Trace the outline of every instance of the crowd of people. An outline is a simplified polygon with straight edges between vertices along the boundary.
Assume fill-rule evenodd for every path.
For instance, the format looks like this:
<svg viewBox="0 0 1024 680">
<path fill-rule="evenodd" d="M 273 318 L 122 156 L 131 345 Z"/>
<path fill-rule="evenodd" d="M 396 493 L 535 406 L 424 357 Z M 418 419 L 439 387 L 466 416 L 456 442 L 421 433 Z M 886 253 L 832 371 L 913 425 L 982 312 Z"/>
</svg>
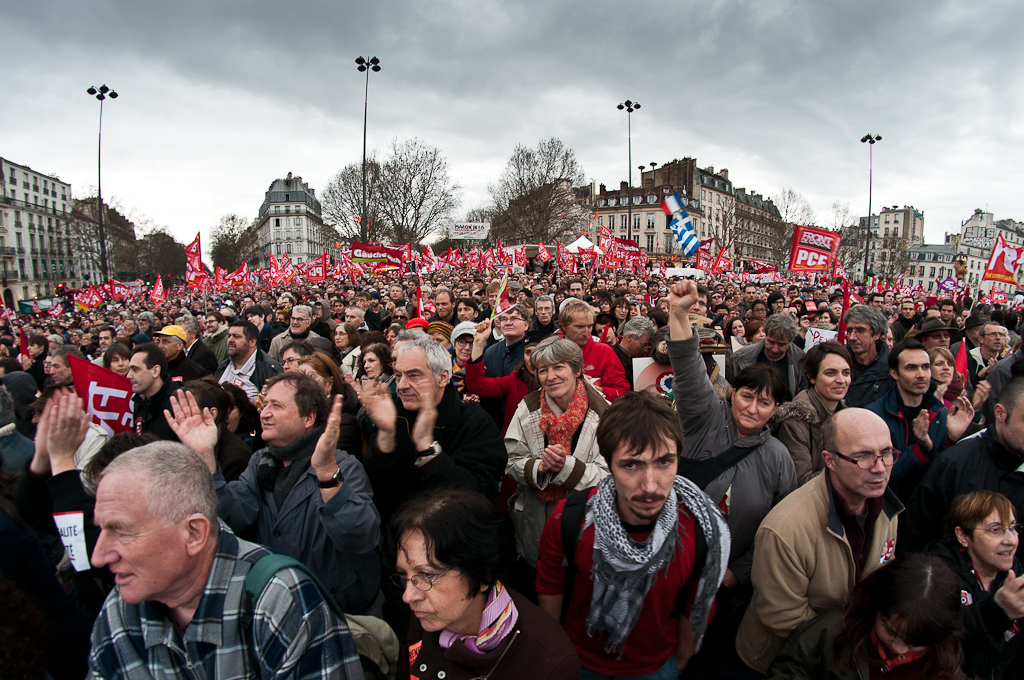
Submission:
<svg viewBox="0 0 1024 680">
<path fill-rule="evenodd" d="M 599 275 L 570 278 L 554 269 L 494 278 L 443 270 L 422 278 L 387 273 L 347 283 L 311 283 L 224 293 L 210 299 L 175 290 L 161 305 L 135 300 L 53 318 L 23 315 L 0 324 L 0 678 L 294 677 L 299 678 L 739 678 L 1017 678 L 1024 598 L 1017 517 L 1024 509 L 1024 368 L 1019 312 L 1005 306 L 865 289 L 852 303 L 839 286 Z M 72 356 L 127 377 L 132 393 L 132 429 L 114 434 L 85 412 Z M 666 365 L 653 382 L 640 359 Z"/>
</svg>

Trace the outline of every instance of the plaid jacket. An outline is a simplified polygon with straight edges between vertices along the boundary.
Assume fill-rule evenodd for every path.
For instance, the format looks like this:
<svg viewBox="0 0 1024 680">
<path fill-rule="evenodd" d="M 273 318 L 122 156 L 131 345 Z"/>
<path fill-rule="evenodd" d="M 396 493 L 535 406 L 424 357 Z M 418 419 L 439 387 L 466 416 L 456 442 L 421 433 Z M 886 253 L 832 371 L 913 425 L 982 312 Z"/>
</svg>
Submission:
<svg viewBox="0 0 1024 680">
<path fill-rule="evenodd" d="M 249 613 L 244 594 L 243 582 L 252 565 L 269 551 L 262 547 L 239 539 L 222 522 L 215 560 L 203 595 L 195 613 L 183 636 L 177 633 L 162 604 L 148 600 L 137 605 L 125 604 L 115 588 L 109 595 L 93 628 L 89 677 L 126 679 L 179 678 L 206 680 L 237 678 L 339 678 L 360 679 L 364 677 L 356 650 L 346 622 L 337 618 L 330 610 L 315 584 L 304 573 L 291 569 L 281 570 L 271 579 Z"/>
</svg>

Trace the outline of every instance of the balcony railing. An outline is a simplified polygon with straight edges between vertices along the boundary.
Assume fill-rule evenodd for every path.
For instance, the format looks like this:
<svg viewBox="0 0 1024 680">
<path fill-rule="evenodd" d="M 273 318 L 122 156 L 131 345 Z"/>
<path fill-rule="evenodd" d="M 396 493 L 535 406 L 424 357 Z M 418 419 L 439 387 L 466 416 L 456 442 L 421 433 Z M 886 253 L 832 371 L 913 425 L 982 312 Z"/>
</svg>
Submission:
<svg viewBox="0 0 1024 680">
<path fill-rule="evenodd" d="M 7 256 L 12 256 L 16 255 L 17 250 L 13 247 L 8 247 L 0 247 L 0 255 Z"/>
</svg>

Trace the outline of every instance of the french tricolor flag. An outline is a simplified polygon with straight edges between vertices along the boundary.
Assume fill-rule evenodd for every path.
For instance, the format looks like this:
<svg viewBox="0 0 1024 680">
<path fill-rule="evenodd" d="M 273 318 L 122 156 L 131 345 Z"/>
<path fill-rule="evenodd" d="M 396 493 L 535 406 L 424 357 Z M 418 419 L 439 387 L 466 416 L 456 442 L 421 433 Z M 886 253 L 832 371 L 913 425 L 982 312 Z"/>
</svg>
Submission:
<svg viewBox="0 0 1024 680">
<path fill-rule="evenodd" d="M 680 192 L 676 192 L 676 193 L 668 197 L 661 203 L 661 207 L 665 214 L 671 216 L 672 214 L 684 209 L 684 200 Z"/>
</svg>

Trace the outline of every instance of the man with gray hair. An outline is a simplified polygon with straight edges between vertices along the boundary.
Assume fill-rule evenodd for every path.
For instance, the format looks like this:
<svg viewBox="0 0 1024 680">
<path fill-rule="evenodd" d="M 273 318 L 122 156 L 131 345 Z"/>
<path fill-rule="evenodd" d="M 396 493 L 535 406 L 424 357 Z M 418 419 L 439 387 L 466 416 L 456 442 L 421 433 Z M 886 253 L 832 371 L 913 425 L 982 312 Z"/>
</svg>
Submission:
<svg viewBox="0 0 1024 680">
<path fill-rule="evenodd" d="M 108 597 L 94 625 L 89 665 L 91 678 L 134 678 L 166 677 L 291 676 L 305 678 L 364 678 L 347 623 L 333 613 L 308 575 L 296 568 L 277 570 L 259 596 L 250 599 L 244 591 L 244 580 L 254 565 L 271 551 L 240 539 L 217 519 L 217 495 L 207 465 L 187 445 L 160 441 L 128 451 L 112 461 L 102 474 L 97 488 L 94 521 L 101 531 L 90 560 L 96 568 L 109 567 L 118 588 Z"/>
<path fill-rule="evenodd" d="M 534 315 L 530 323 L 529 332 L 541 332 L 550 335 L 557 333 L 556 321 L 554 311 L 555 307 L 553 297 L 545 294 L 537 297 L 534 302 Z"/>
<path fill-rule="evenodd" d="M 362 461 L 373 488 L 375 502 L 385 522 L 403 502 L 422 490 L 446 486 L 466 488 L 482 493 L 492 500 L 497 497 L 498 481 L 505 469 L 507 453 L 497 425 L 477 404 L 463 401 L 450 381 L 452 365 L 450 354 L 428 336 L 420 335 L 398 347 L 393 369 L 396 394 L 392 398 L 386 385 L 369 386 L 360 390 L 360 399 L 377 430 Z"/>
<path fill-rule="evenodd" d="M 282 363 L 282 354 L 287 343 L 296 340 L 310 340 L 321 336 L 310 330 L 313 318 L 311 307 L 304 305 L 297 305 L 292 308 L 288 330 L 275 337 L 271 343 L 268 354 L 278 363 Z"/>
<path fill-rule="evenodd" d="M 344 322 L 350 324 L 355 327 L 360 336 L 361 341 L 366 335 L 370 330 L 365 320 L 365 313 L 363 309 L 357 305 L 348 305 L 344 311 Z"/>
<path fill-rule="evenodd" d="M 176 324 L 184 330 L 186 337 L 184 345 L 185 356 L 205 370 L 209 375 L 216 372 L 218 365 L 217 357 L 213 351 L 202 339 L 202 328 L 200 322 L 190 314 L 183 314 L 176 319 Z"/>
<path fill-rule="evenodd" d="M 656 332 L 653 322 L 645 316 L 637 316 L 628 320 L 624 326 L 622 338 L 612 349 L 622 364 L 631 391 L 634 389 L 633 359 L 650 356 L 653 344 L 653 337 Z"/>
<path fill-rule="evenodd" d="M 889 328 L 888 322 L 880 311 L 868 305 L 854 305 L 848 311 L 846 317 L 847 348 L 853 357 L 853 363 L 851 367 L 851 383 L 844 402 L 847 407 L 864 407 L 880 398 L 891 390 L 896 384 L 889 371 L 889 357 L 890 349 L 884 338 Z"/>
<path fill-rule="evenodd" d="M 765 339 L 755 344 L 743 347 L 733 353 L 732 357 L 726 362 L 726 379 L 731 384 L 736 376 L 746 367 L 756 364 L 773 365 L 786 380 L 790 400 L 806 386 L 806 379 L 801 366 L 806 353 L 792 342 L 799 331 L 799 326 L 793 317 L 785 313 L 779 313 L 769 316 L 764 325 Z"/>
</svg>

